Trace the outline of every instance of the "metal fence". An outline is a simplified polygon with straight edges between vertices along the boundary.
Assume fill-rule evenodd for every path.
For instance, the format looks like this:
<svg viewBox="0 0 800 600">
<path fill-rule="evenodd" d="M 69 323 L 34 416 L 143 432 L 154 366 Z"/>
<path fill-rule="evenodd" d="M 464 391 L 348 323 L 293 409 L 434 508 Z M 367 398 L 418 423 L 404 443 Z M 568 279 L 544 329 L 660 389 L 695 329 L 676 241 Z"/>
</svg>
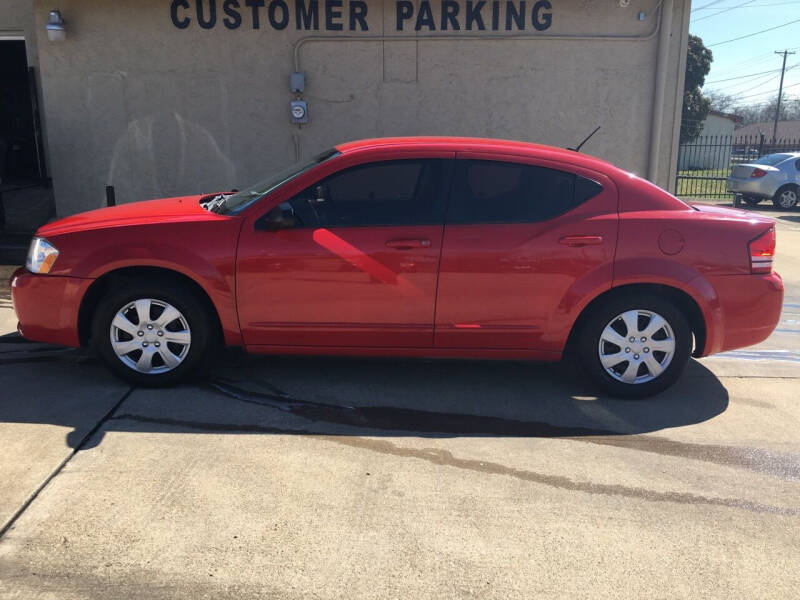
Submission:
<svg viewBox="0 0 800 600">
<path fill-rule="evenodd" d="M 730 136 L 702 136 L 691 142 L 680 146 L 678 157 L 678 167 L 675 187 L 677 196 L 682 197 L 709 198 L 732 198 L 731 194 L 726 191 L 726 179 L 735 165 L 750 162 L 766 155 L 781 152 L 800 152 L 800 139 L 781 139 L 774 141 L 764 135 L 748 137 Z"/>
</svg>

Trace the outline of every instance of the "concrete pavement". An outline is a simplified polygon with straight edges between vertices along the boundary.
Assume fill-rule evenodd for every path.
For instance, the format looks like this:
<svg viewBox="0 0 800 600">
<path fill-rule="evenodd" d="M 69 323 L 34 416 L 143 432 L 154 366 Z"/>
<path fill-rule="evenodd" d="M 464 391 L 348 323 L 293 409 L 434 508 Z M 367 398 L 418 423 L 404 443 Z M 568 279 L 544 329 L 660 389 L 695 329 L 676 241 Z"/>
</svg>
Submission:
<svg viewBox="0 0 800 600">
<path fill-rule="evenodd" d="M 6 442 L 0 460 L 0 523 L 20 514 L 0 539 L 0 597 L 5 598 L 399 598 L 576 598 L 706 597 L 717 598 L 793 598 L 800 587 L 800 396 L 800 213 L 773 213 L 778 219 L 778 269 L 788 286 L 780 330 L 764 344 L 746 351 L 692 362 L 684 378 L 668 392 L 644 402 L 598 398 L 564 366 L 497 363 L 265 358 L 228 354 L 207 377 L 173 390 L 131 390 L 113 380 L 90 356 L 6 340 L 0 342 L 0 438 Z"/>
</svg>

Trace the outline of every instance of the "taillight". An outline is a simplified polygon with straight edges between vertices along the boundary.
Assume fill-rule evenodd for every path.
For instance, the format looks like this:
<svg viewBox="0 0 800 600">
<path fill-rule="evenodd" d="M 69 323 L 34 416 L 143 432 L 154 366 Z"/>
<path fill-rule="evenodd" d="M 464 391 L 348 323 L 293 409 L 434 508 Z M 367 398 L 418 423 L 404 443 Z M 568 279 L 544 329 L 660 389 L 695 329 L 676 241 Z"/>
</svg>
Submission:
<svg viewBox="0 0 800 600">
<path fill-rule="evenodd" d="M 768 173 L 766 171 L 759 168 L 754 168 L 750 176 L 752 178 L 759 178 L 764 176 Z"/>
<path fill-rule="evenodd" d="M 772 270 L 772 265 L 776 244 L 776 238 L 775 227 L 771 228 L 753 240 L 748 243 L 751 260 L 751 273 L 770 273 Z"/>
</svg>

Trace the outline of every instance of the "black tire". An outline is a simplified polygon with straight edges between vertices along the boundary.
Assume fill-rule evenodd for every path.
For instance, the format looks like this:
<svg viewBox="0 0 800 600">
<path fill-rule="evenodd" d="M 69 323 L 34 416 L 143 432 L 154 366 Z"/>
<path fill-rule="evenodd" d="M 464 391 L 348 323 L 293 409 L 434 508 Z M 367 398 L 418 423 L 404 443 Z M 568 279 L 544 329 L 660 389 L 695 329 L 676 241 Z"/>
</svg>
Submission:
<svg viewBox="0 0 800 600">
<path fill-rule="evenodd" d="M 202 362 L 217 342 L 213 325 L 214 321 L 205 304 L 189 286 L 166 278 L 157 278 L 147 282 L 124 279 L 100 299 L 93 316 L 91 344 L 97 353 L 116 376 L 134 385 L 149 387 L 162 387 L 176 384 L 190 376 Z M 165 303 L 177 309 L 188 326 L 191 341 L 180 363 L 170 370 L 164 372 L 142 373 L 125 363 L 112 348 L 112 322 L 120 310 L 140 299 L 152 299 L 156 307 L 151 314 L 157 312 L 159 303 Z M 163 364 L 155 369 L 168 368 L 161 356 L 152 359 L 155 365 L 160 358 Z M 136 360 L 136 350 L 127 355 L 127 359 Z M 131 341 L 137 339 L 131 335 Z"/>
<path fill-rule="evenodd" d="M 657 394 L 674 384 L 683 372 L 690 356 L 692 347 L 692 334 L 687 319 L 680 309 L 667 300 L 651 294 L 641 293 L 632 293 L 624 296 L 613 296 L 590 309 L 582 323 L 576 340 L 577 346 L 575 355 L 578 361 L 578 365 L 586 375 L 604 391 L 612 396 L 622 398 L 643 398 Z M 614 318 L 632 309 L 659 314 L 667 323 L 674 339 L 674 350 L 665 369 L 653 379 L 636 383 L 626 383 L 611 375 L 611 369 L 606 369 L 601 362 L 600 353 L 601 337 Z M 652 357 L 666 362 L 666 354 L 654 350 Z M 630 364 L 625 362 L 612 368 L 622 370 L 621 366 Z M 649 374 L 649 369 L 646 365 L 640 372 L 645 371 Z M 619 348 L 620 353 L 626 352 L 624 348 Z M 643 374 L 641 379 L 646 379 L 647 374 Z M 648 318 L 643 314 L 640 319 Z M 612 349 L 610 353 L 617 352 Z M 650 352 L 649 346 L 646 352 Z"/>
<path fill-rule="evenodd" d="M 796 207 L 798 203 L 798 198 L 800 194 L 798 190 L 798 186 L 793 184 L 787 184 L 778 189 L 773 198 L 773 205 L 780 210 L 790 210 Z"/>
<path fill-rule="evenodd" d="M 741 196 L 741 200 L 746 204 L 750 206 L 755 206 L 759 204 L 762 200 L 762 198 L 749 196 Z"/>
</svg>

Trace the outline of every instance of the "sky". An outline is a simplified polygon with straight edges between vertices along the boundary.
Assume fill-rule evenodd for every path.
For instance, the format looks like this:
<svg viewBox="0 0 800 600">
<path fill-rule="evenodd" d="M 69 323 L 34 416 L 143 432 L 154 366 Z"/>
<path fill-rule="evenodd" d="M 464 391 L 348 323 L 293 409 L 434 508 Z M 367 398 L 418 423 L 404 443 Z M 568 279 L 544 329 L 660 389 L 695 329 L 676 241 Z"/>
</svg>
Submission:
<svg viewBox="0 0 800 600">
<path fill-rule="evenodd" d="M 689 32 L 700 37 L 713 54 L 713 62 L 702 91 L 718 90 L 733 95 L 741 105 L 762 104 L 777 95 L 782 57 L 773 52 L 787 50 L 797 54 L 787 56 L 784 89 L 787 96 L 800 97 L 800 0 L 692 0 Z M 756 33 L 771 28 L 775 29 L 761 33 Z"/>
</svg>

